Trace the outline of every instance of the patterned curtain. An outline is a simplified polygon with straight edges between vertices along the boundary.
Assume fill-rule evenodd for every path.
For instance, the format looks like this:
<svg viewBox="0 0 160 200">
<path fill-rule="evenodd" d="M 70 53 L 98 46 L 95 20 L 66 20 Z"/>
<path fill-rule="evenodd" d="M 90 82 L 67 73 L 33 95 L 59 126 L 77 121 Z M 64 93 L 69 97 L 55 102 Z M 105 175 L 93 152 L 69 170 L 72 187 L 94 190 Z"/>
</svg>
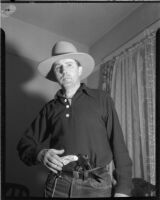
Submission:
<svg viewBox="0 0 160 200">
<path fill-rule="evenodd" d="M 155 39 L 156 41 L 155 33 L 151 33 L 143 38 L 143 39 L 124 51 L 118 56 L 116 58 L 114 65 L 112 77 L 111 95 L 115 103 L 115 105 L 124 134 L 125 141 L 127 145 L 129 152 L 131 158 L 133 162 L 133 177 L 139 177 L 143 178 L 153 184 L 155 184 L 155 59 Z"/>
<path fill-rule="evenodd" d="M 105 91 L 110 94 L 111 92 L 111 88 L 112 78 L 113 68 L 115 61 L 114 59 L 108 61 L 107 62 L 100 65 L 100 72 L 99 85 L 99 89 L 101 89 Z"/>
</svg>

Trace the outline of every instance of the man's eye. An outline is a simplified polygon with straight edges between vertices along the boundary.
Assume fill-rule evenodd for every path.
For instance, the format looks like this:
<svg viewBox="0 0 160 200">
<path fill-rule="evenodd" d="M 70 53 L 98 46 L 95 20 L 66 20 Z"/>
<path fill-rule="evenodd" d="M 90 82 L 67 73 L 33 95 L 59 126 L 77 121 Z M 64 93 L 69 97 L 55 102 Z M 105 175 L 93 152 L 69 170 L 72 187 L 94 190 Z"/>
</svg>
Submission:
<svg viewBox="0 0 160 200">
<path fill-rule="evenodd" d="M 61 67 L 62 66 L 56 66 L 55 70 L 58 71 L 60 71 Z"/>
<path fill-rule="evenodd" d="M 66 65 L 69 67 L 72 67 L 73 65 L 74 64 L 70 63 Z"/>
</svg>

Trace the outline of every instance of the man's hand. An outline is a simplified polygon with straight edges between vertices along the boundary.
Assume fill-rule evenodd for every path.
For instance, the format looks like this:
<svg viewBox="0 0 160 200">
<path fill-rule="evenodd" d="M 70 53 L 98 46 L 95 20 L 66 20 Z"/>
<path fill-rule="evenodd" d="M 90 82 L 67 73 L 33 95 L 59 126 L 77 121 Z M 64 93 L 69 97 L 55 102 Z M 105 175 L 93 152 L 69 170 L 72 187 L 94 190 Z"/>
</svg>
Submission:
<svg viewBox="0 0 160 200">
<path fill-rule="evenodd" d="M 128 195 L 120 193 L 115 193 L 114 197 L 130 197 Z"/>
<path fill-rule="evenodd" d="M 66 165 L 70 163 L 71 162 L 79 160 L 77 159 L 79 158 L 75 155 L 69 155 L 61 157 L 63 164 L 64 165 Z"/>
<path fill-rule="evenodd" d="M 64 153 L 64 150 L 48 149 L 44 149 L 40 151 L 37 157 L 37 160 L 40 162 L 49 169 L 55 173 L 58 173 L 58 171 L 61 171 L 63 166 L 63 159 L 60 159 L 62 158 L 58 156 Z"/>
</svg>

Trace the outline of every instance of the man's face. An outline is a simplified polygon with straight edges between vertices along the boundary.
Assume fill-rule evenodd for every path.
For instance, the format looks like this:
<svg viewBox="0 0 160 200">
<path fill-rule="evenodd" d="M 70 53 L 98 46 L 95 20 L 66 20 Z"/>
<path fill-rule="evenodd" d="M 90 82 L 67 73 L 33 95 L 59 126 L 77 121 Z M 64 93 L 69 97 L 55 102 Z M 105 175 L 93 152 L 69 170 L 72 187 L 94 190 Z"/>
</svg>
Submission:
<svg viewBox="0 0 160 200">
<path fill-rule="evenodd" d="M 54 72 L 56 76 L 58 82 L 62 87 L 66 88 L 70 87 L 74 87 L 75 85 L 80 83 L 80 76 L 82 72 L 82 67 L 78 65 L 74 59 L 63 59 L 54 63 Z"/>
</svg>

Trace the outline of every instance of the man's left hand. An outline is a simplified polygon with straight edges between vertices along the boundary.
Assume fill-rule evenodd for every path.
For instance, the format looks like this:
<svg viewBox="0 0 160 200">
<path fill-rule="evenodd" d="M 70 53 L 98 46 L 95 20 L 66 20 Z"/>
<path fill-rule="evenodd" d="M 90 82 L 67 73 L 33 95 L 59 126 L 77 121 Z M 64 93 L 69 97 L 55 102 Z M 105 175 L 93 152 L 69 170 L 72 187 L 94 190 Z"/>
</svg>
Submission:
<svg viewBox="0 0 160 200">
<path fill-rule="evenodd" d="M 120 193 L 115 193 L 114 197 L 130 197 L 128 195 Z"/>
</svg>

